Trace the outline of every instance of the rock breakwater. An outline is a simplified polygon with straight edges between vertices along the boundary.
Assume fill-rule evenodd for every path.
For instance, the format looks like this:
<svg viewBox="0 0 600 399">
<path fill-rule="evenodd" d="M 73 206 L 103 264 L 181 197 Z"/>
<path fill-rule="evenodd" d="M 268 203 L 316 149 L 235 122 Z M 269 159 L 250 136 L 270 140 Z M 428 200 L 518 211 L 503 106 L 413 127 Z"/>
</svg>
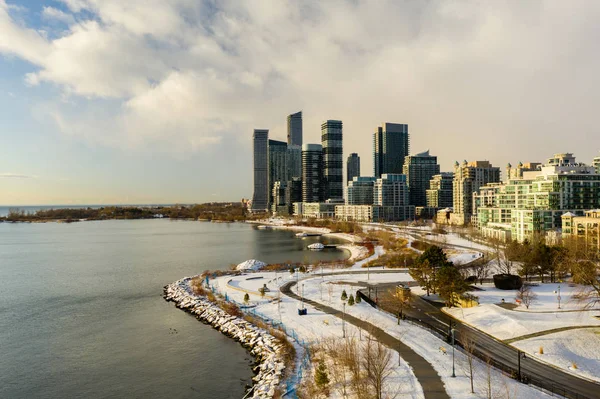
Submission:
<svg viewBox="0 0 600 399">
<path fill-rule="evenodd" d="M 176 306 L 194 315 L 200 320 L 207 323 L 226 335 L 240 342 L 255 358 L 258 364 L 254 370 L 257 374 L 253 379 L 253 385 L 250 391 L 253 396 L 246 395 L 246 397 L 259 398 L 273 398 L 278 386 L 282 380 L 282 376 L 285 366 L 283 358 L 284 346 L 281 342 L 266 331 L 245 320 L 227 313 L 216 304 L 201 296 L 197 296 L 193 293 L 190 285 L 191 277 L 187 277 L 164 287 L 164 295 L 165 300 L 175 302 Z"/>
</svg>

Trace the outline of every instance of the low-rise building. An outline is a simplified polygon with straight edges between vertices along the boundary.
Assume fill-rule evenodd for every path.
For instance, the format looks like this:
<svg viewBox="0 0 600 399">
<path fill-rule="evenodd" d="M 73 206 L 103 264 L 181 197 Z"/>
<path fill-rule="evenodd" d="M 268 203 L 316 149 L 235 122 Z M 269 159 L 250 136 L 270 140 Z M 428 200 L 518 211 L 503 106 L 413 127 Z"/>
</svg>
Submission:
<svg viewBox="0 0 600 399">
<path fill-rule="evenodd" d="M 411 220 L 415 218 L 415 207 L 411 205 L 401 206 L 360 205 L 337 205 L 335 208 L 335 218 L 345 221 L 368 222 L 386 222 Z"/>
<path fill-rule="evenodd" d="M 302 210 L 302 216 L 305 217 L 322 219 L 327 218 L 334 218 L 335 216 L 336 203 L 319 202 L 315 203 L 303 203 Z"/>
<path fill-rule="evenodd" d="M 586 211 L 584 216 L 578 216 L 572 212 L 567 212 L 561 216 L 562 222 L 562 237 L 565 238 L 571 237 L 580 239 L 593 248 L 600 250 L 600 209 L 595 209 L 593 210 Z"/>
</svg>

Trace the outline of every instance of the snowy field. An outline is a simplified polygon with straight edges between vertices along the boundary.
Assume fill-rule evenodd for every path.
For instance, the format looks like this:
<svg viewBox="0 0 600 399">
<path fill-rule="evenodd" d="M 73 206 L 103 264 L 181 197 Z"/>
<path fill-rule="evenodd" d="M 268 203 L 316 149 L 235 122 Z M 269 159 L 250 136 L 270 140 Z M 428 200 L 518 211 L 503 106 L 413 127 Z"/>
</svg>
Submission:
<svg viewBox="0 0 600 399">
<path fill-rule="evenodd" d="M 342 321 L 338 318 L 318 311 L 310 306 L 306 306 L 309 313 L 305 316 L 299 316 L 297 310 L 303 304 L 281 294 L 281 303 L 259 295 L 258 290 L 266 283 L 270 291 L 269 296 L 274 297 L 279 296 L 278 287 L 288 281 L 297 278 L 300 282 L 300 289 L 306 297 L 338 309 L 342 310 L 341 292 L 345 288 L 349 296 L 357 290 L 361 281 L 367 281 L 367 275 L 344 275 L 341 270 L 339 276 L 320 276 L 308 274 L 292 275 L 287 272 L 256 272 L 236 277 L 224 276 L 210 282 L 230 298 L 241 304 L 246 291 L 250 293 L 250 305 L 256 305 L 256 311 L 294 330 L 299 337 L 308 344 L 316 342 L 326 337 L 342 337 Z M 486 398 L 487 366 L 481 362 L 475 361 L 475 394 L 470 394 L 470 382 L 468 377 L 467 357 L 461 352 L 456 350 L 456 378 L 451 378 L 452 368 L 451 347 L 442 339 L 417 326 L 404 322 L 399 326 L 395 317 L 374 309 L 364 302 L 351 306 L 345 305 L 346 312 L 376 325 L 392 335 L 398 338 L 431 363 L 442 379 L 450 396 L 454 399 Z M 407 364 L 394 352 L 394 359 L 402 365 L 394 368 L 394 373 L 387 386 L 388 392 L 398 392 L 397 397 L 408 398 L 423 398 L 422 388 Z M 535 389 L 517 382 L 495 370 L 490 370 L 495 394 L 506 396 L 507 391 L 511 398 L 521 398 L 528 399 L 550 397 Z M 370 273 L 369 282 L 374 283 L 405 281 L 412 281 L 411 277 L 405 272 L 388 274 Z M 364 339 L 366 333 L 346 323 L 346 334 Z M 335 392 L 331 397 L 336 397 Z"/>
<path fill-rule="evenodd" d="M 530 334 L 553 329 L 574 326 L 600 326 L 600 320 L 594 317 L 595 313 L 591 312 L 546 312 L 542 313 L 526 312 L 519 312 L 508 310 L 492 304 L 485 304 L 470 308 L 456 308 L 446 309 L 447 312 L 456 318 L 485 332 L 501 340 L 506 340 Z"/>
<path fill-rule="evenodd" d="M 583 287 L 575 284 L 563 283 L 537 283 L 538 285 L 530 286 L 536 297 L 527 310 L 524 305 L 520 305 L 514 310 L 516 311 L 542 312 L 543 311 L 554 312 L 558 310 L 558 294 L 560 286 L 560 310 L 581 310 L 583 305 L 577 301 L 576 297 L 583 289 Z M 482 291 L 471 291 L 472 294 L 478 297 L 481 304 L 498 304 L 504 299 L 506 303 L 511 303 L 515 304 L 517 290 L 504 290 L 498 289 L 491 283 L 480 285 L 476 285 L 477 289 L 481 287 Z M 598 309 L 600 314 L 600 306 Z"/>
<path fill-rule="evenodd" d="M 512 345 L 526 352 L 531 356 L 555 366 L 578 376 L 597 381 L 600 381 L 600 328 L 570 330 L 515 342 Z M 540 348 L 543 348 L 543 354 L 540 354 Z"/>
</svg>

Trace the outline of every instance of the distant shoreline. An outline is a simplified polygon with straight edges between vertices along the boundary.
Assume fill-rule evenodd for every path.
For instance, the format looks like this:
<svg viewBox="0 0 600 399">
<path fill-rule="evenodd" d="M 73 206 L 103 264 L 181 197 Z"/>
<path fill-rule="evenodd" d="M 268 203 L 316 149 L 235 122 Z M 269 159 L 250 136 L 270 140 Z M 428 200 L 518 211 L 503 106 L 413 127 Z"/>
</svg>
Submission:
<svg viewBox="0 0 600 399">
<path fill-rule="evenodd" d="M 230 222 L 245 221 L 253 218 L 248 214 L 244 203 L 210 203 L 206 204 L 161 206 L 163 205 L 125 206 L 80 206 L 71 208 L 67 207 L 59 207 L 55 208 L 50 206 L 42 208 L 35 207 L 23 208 L 3 208 L 9 210 L 5 216 L 0 216 L 0 222 L 15 222 L 34 223 L 57 222 L 69 223 L 87 221 L 110 220 L 162 219 L 195 220 L 219 222 Z"/>
</svg>

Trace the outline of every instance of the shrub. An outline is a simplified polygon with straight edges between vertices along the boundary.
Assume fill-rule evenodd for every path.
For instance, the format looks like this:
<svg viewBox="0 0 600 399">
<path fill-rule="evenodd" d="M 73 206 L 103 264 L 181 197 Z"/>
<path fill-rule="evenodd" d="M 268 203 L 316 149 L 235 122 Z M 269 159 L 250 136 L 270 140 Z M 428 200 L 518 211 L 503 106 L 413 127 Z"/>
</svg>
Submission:
<svg viewBox="0 0 600 399">
<path fill-rule="evenodd" d="M 355 303 L 357 303 L 357 304 L 362 302 L 361 296 L 359 294 L 357 290 Z"/>
<path fill-rule="evenodd" d="M 544 351 L 543 346 L 540 346 L 539 350 L 539 354 L 544 354 Z"/>
<path fill-rule="evenodd" d="M 354 297 L 351 293 L 350 296 L 348 299 L 348 304 L 349 306 L 353 306 L 355 303 Z"/>
<path fill-rule="evenodd" d="M 345 290 L 344 289 L 341 295 L 341 299 L 344 301 L 346 301 L 348 298 L 347 294 Z"/>
</svg>

